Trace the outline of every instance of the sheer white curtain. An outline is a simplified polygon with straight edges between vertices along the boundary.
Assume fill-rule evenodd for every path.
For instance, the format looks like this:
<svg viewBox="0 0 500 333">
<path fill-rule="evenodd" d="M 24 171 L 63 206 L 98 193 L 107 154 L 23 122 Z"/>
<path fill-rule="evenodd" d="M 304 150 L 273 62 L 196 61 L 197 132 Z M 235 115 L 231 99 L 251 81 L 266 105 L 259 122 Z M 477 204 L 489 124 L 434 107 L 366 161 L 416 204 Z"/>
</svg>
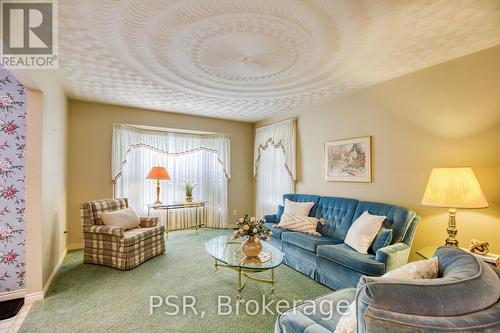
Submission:
<svg viewBox="0 0 500 333">
<path fill-rule="evenodd" d="M 256 189 L 256 214 L 259 219 L 267 214 L 275 213 L 278 205 L 282 202 L 282 198 L 283 194 L 294 192 L 296 173 L 295 169 L 296 159 L 296 132 L 295 119 L 294 119 L 257 129 L 255 139 L 254 162 L 254 175 L 257 184 Z"/>
<path fill-rule="evenodd" d="M 229 163 L 229 137 L 224 135 L 206 136 L 145 130 L 126 125 L 118 124 L 113 127 L 113 176 L 116 197 L 127 197 L 131 206 L 141 214 L 147 214 L 146 204 L 154 202 L 156 194 L 155 189 L 155 181 L 144 178 L 152 166 L 161 166 L 166 167 L 172 179 L 171 181 L 161 181 L 161 192 L 160 201 L 165 202 L 184 201 L 184 193 L 181 187 L 185 180 L 195 182 L 198 186 L 193 193 L 194 200 L 204 200 L 208 201 L 206 221 L 208 227 L 225 228 L 228 224 L 228 181 L 230 177 L 229 168 L 225 167 L 223 160 Z M 176 211 L 171 211 L 169 218 L 169 229 L 175 229 L 185 228 L 194 225 L 194 208 Z M 166 212 L 156 211 L 154 216 L 160 216 L 164 222 Z M 228 158 L 221 159 L 221 155 Z"/>
</svg>

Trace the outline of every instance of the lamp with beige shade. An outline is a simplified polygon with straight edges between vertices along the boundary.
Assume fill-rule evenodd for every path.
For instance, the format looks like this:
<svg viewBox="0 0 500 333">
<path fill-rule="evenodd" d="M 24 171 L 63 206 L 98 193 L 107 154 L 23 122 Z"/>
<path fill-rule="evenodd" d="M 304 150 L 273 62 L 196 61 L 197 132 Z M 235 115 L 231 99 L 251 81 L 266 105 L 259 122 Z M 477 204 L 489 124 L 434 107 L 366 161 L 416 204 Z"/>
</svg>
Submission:
<svg viewBox="0 0 500 333">
<path fill-rule="evenodd" d="M 157 166 L 156 167 L 152 167 L 148 174 L 147 173 L 146 179 L 152 179 L 157 181 L 156 184 L 156 190 L 157 198 L 154 204 L 163 204 L 160 200 L 160 180 L 171 180 L 171 178 L 166 168 Z"/>
<path fill-rule="evenodd" d="M 431 173 L 422 201 L 422 205 L 426 206 L 443 207 L 449 208 L 448 237 L 444 243 L 448 246 L 458 246 L 458 241 L 456 238 L 457 231 L 455 217 L 457 208 L 486 208 L 488 205 L 479 183 L 471 167 L 450 167 L 448 168 L 434 168 Z"/>
</svg>

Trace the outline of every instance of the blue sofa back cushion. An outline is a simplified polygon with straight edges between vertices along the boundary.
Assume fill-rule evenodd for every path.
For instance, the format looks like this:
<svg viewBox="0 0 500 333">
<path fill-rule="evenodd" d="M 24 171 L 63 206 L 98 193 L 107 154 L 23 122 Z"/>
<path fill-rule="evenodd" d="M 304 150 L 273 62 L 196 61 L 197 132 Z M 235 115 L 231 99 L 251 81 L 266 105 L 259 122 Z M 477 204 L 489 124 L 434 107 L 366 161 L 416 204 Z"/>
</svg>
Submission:
<svg viewBox="0 0 500 333">
<path fill-rule="evenodd" d="M 283 195 L 283 205 L 285 201 L 285 199 L 296 202 L 314 202 L 314 204 L 309 213 L 309 216 L 313 217 L 315 216 L 319 201 L 320 201 L 320 196 L 316 195 L 302 194 L 287 194 Z M 278 217 L 281 218 L 281 215 Z"/>
<path fill-rule="evenodd" d="M 380 203 L 364 201 L 359 201 L 356 210 L 354 214 L 353 221 L 366 211 L 373 215 L 385 216 L 387 217 L 383 224 L 383 227 L 393 230 L 391 244 L 402 242 L 411 222 L 416 215 L 416 213 L 408 209 L 403 207 Z"/>
<path fill-rule="evenodd" d="M 351 225 L 358 201 L 359 200 L 345 198 L 333 197 L 321 197 L 317 208 L 315 217 L 319 219 L 325 219 L 325 225 L 318 224 L 318 231 L 323 235 L 330 236 L 339 239 L 345 239 L 347 232 Z"/>
<path fill-rule="evenodd" d="M 276 223 L 279 223 L 283 214 L 284 210 L 284 206 L 280 205 L 279 204 L 278 208 L 276 220 Z"/>
</svg>

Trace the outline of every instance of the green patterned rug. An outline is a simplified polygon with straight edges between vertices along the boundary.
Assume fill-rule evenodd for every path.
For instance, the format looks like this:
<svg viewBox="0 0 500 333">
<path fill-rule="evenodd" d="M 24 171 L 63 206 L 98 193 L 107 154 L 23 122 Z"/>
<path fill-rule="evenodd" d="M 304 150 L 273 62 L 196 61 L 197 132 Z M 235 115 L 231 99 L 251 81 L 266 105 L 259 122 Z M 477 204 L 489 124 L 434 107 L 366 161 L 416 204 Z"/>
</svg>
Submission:
<svg viewBox="0 0 500 333">
<path fill-rule="evenodd" d="M 297 301 L 310 299 L 331 291 L 327 288 L 283 264 L 276 271 L 277 282 L 275 296 L 270 295 L 270 286 L 249 281 L 243 291 L 244 302 L 236 307 L 236 272 L 222 268 L 216 277 L 213 272 L 213 259 L 205 252 L 205 242 L 211 238 L 223 234 L 230 234 L 229 230 L 203 229 L 196 234 L 193 230 L 173 232 L 169 234 L 166 254 L 154 258 L 132 270 L 124 272 L 111 268 L 83 263 L 83 251 L 69 251 L 44 301 L 34 304 L 19 332 L 208 332 L 212 333 L 223 332 L 273 332 L 277 314 L 263 309 L 263 294 L 269 309 L 275 312 L 277 302 L 282 299 L 281 306 Z M 169 301 L 179 307 L 179 315 L 170 315 L 166 312 L 175 312 L 175 306 L 164 305 L 150 309 L 151 298 L 154 305 L 161 301 L 156 296 L 165 297 L 170 296 Z M 186 314 L 182 315 L 182 299 L 184 295 L 188 305 L 195 301 L 194 309 L 199 313 L 194 314 L 191 307 L 186 307 Z M 223 314 L 231 310 L 232 314 L 217 315 L 218 304 Z M 222 302 L 218 301 L 218 296 L 223 296 Z M 225 305 L 231 299 L 231 306 Z"/>
</svg>

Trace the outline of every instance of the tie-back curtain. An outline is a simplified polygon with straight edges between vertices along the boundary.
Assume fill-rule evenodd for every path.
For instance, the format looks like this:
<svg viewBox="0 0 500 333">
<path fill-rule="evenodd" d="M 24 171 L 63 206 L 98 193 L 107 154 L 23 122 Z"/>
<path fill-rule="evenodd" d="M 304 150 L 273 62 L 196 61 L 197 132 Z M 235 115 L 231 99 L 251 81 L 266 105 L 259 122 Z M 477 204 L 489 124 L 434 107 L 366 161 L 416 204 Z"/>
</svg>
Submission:
<svg viewBox="0 0 500 333">
<path fill-rule="evenodd" d="M 256 180 L 256 212 L 258 219 L 267 214 L 271 214 L 276 212 L 278 206 L 281 202 L 283 194 L 294 192 L 294 184 L 296 177 L 296 126 L 295 119 L 292 119 L 272 125 L 256 129 L 255 139 L 254 160 L 254 176 Z"/>
<path fill-rule="evenodd" d="M 284 155 L 284 165 L 289 175 L 294 182 L 296 179 L 296 119 L 291 119 L 271 125 L 259 128 L 256 129 L 254 151 L 254 177 L 257 178 L 259 169 L 262 152 L 270 147 L 282 150 Z"/>
<path fill-rule="evenodd" d="M 172 177 L 172 181 L 161 181 L 161 193 L 160 200 L 165 203 L 183 201 L 185 196 L 182 187 L 183 181 L 191 181 L 199 184 L 193 194 L 195 200 L 202 200 L 207 201 L 206 226 L 220 228 L 228 227 L 228 181 L 230 177 L 230 140 L 228 135 L 199 135 L 147 130 L 123 124 L 115 124 L 113 128 L 112 167 L 112 176 L 115 187 L 115 197 L 128 197 L 130 206 L 135 209 L 142 215 L 147 213 L 146 205 L 155 201 L 155 180 L 144 179 L 152 166 L 165 166 Z M 169 229 L 180 229 L 193 226 L 195 221 L 195 209 L 185 209 L 177 211 L 169 211 Z M 165 211 L 153 211 L 153 216 L 160 216 L 162 222 L 165 222 Z"/>
</svg>

